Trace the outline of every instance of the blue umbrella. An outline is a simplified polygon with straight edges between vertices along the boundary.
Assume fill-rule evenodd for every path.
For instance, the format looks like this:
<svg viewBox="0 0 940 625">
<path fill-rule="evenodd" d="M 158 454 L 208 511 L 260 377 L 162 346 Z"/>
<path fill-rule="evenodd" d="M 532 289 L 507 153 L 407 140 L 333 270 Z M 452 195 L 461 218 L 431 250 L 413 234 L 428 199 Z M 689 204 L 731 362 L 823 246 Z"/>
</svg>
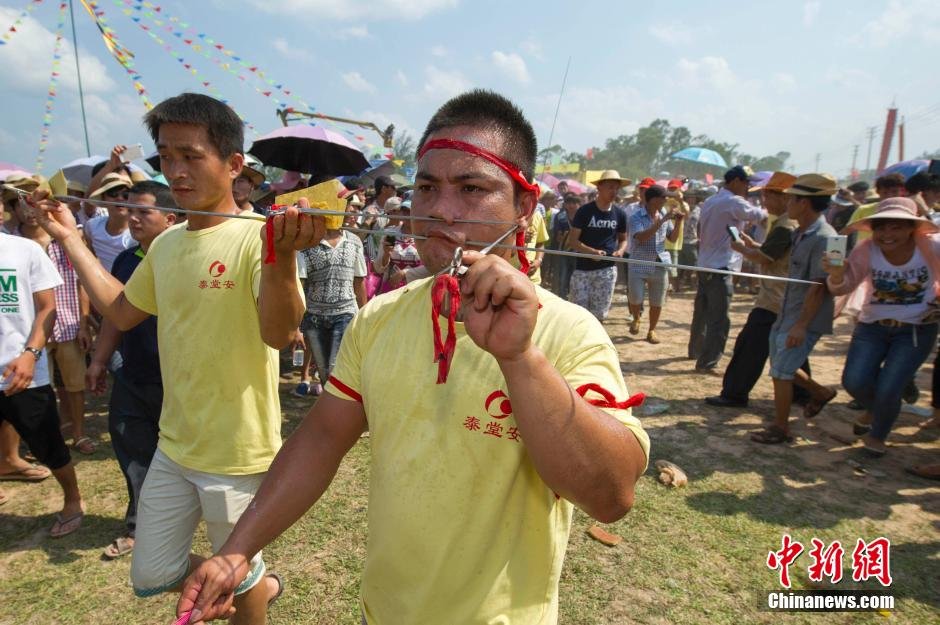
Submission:
<svg viewBox="0 0 940 625">
<path fill-rule="evenodd" d="M 930 161 L 923 159 L 913 159 L 899 162 L 888 167 L 881 172 L 881 175 L 896 173 L 902 174 L 906 180 L 915 174 L 925 170 L 929 167 Z"/>
<path fill-rule="evenodd" d="M 728 167 L 727 163 L 723 157 L 716 151 L 699 147 L 688 147 L 673 154 L 671 158 L 682 160 L 724 168 Z"/>
</svg>

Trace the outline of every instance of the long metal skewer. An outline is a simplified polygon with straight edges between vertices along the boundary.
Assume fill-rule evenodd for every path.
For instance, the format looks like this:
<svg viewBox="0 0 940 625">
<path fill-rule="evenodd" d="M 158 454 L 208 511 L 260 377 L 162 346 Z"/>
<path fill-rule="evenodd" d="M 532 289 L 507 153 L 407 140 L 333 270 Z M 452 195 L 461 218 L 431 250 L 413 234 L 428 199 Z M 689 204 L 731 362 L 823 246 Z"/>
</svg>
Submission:
<svg viewBox="0 0 940 625">
<path fill-rule="evenodd" d="M 600 256 L 569 251 L 517 246 L 499 243 L 506 235 L 494 242 L 466 241 L 465 244 L 489 250 L 496 248 L 532 252 L 541 252 L 551 255 L 607 261 L 616 263 L 679 269 L 691 271 L 750 278 L 788 283 L 812 285 L 819 284 L 813 281 L 720 269 L 716 269 L 646 260 L 608 256 Z M 62 202 L 86 201 L 107 206 L 138 208 L 169 212 L 229 218 L 250 219 L 261 222 L 266 217 L 255 213 L 236 213 L 222 214 L 210 211 L 203 211 L 127 203 L 95 200 L 70 196 L 56 196 L 55 199 Z M 339 228 L 358 234 L 383 235 L 424 239 L 429 237 L 392 230 L 378 230 L 344 226 Z M 322 216 L 346 216 L 359 214 L 321 209 L 306 208 L 299 211 L 303 214 Z M 414 217 L 403 215 L 391 215 L 380 213 L 374 216 L 386 216 L 396 219 L 445 223 L 441 219 L 430 217 Z M 454 223 L 466 223 L 486 225 L 513 225 L 513 222 L 482 220 L 454 220 Z M 20 195 L 28 197 L 30 193 L 4 184 L 4 188 L 16 191 Z"/>
</svg>

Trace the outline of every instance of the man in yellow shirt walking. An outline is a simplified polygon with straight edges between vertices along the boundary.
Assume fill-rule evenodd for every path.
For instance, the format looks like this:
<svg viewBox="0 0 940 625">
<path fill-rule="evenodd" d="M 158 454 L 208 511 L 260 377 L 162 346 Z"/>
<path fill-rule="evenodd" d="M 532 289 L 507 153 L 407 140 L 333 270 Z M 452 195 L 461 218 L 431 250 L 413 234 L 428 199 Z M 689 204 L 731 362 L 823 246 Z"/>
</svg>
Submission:
<svg viewBox="0 0 940 625">
<path fill-rule="evenodd" d="M 189 552 L 196 527 L 204 519 L 213 549 L 219 549 L 250 501 L 281 444 L 277 350 L 290 344 L 304 309 L 294 258 L 296 251 L 322 239 L 323 224 L 292 209 L 274 219 L 276 263 L 262 265 L 262 222 L 228 217 L 240 213 L 232 194 L 232 181 L 240 175 L 244 161 L 242 122 L 228 106 L 205 95 L 185 94 L 161 102 L 144 117 L 160 155 L 161 169 L 180 208 L 211 213 L 195 215 L 157 237 L 125 286 L 106 271 L 82 242 L 70 210 L 39 191 L 32 198 L 41 210 L 40 224 L 63 246 L 97 310 L 124 332 L 154 314 L 159 317 L 158 338 L 164 394 L 158 446 L 140 494 L 131 576 L 136 595 L 147 596 L 178 589 L 193 565 L 202 560 Z M 232 623 L 265 624 L 267 604 L 281 592 L 280 579 L 268 576 L 260 552 L 253 554 L 247 575 L 233 591 L 237 610 Z"/>
<path fill-rule="evenodd" d="M 621 518 L 633 504 L 635 482 L 646 468 L 650 440 L 631 411 L 617 352 L 603 328 L 591 313 L 542 289 L 509 263 L 510 249 L 482 255 L 468 241 L 497 241 L 511 223 L 523 228 L 538 196 L 531 182 L 537 149 L 531 126 L 514 104 L 493 92 L 474 91 L 452 98 L 433 116 L 420 143 L 413 213 L 433 220 L 415 226 L 421 258 L 432 274 L 448 269 L 459 245 L 467 271 L 438 314 L 428 317 L 443 288 L 455 286 L 446 274 L 417 281 L 369 302 L 350 324 L 325 392 L 280 451 L 252 503 L 217 556 L 201 564 L 185 583 L 177 614 L 192 611 L 193 621 L 227 615 L 233 590 L 251 573 L 251 557 L 301 517 L 327 489 L 343 457 L 367 427 L 371 433 L 368 546 L 361 584 L 361 611 L 367 625 L 495 623 L 542 625 L 557 623 L 559 579 L 575 506 L 604 523 Z M 452 349 L 438 350 L 433 336 L 446 333 Z M 408 370 L 389 386 L 387 372 Z"/>
</svg>

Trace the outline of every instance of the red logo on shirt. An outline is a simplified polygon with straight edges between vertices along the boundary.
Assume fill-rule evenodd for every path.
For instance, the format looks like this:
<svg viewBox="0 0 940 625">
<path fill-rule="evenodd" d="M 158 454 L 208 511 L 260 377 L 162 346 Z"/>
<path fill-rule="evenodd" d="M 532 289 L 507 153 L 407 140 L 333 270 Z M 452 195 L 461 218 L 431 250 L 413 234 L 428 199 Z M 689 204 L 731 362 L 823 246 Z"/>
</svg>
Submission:
<svg viewBox="0 0 940 625">
<path fill-rule="evenodd" d="M 217 260 L 212 263 L 209 268 L 209 273 L 211 277 L 216 278 L 220 277 L 226 271 L 226 267 L 222 262 Z"/>
<path fill-rule="evenodd" d="M 485 411 L 492 417 L 498 419 L 503 419 L 512 414 L 512 407 L 508 397 L 502 390 L 497 390 L 490 394 L 485 401 Z"/>
</svg>

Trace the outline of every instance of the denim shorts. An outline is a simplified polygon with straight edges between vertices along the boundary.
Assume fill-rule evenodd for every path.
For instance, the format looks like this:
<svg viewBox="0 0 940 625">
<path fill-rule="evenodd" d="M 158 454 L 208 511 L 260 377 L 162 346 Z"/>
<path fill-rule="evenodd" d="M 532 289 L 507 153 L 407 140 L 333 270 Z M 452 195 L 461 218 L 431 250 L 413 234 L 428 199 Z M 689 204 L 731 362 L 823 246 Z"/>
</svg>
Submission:
<svg viewBox="0 0 940 625">
<path fill-rule="evenodd" d="M 821 337 L 821 333 L 808 331 L 802 344 L 793 348 L 785 347 L 789 330 L 784 331 L 778 330 L 775 326 L 771 331 L 769 339 L 769 353 L 771 366 L 770 373 L 772 378 L 782 380 L 793 380 L 795 373 L 804 363 Z"/>
</svg>

